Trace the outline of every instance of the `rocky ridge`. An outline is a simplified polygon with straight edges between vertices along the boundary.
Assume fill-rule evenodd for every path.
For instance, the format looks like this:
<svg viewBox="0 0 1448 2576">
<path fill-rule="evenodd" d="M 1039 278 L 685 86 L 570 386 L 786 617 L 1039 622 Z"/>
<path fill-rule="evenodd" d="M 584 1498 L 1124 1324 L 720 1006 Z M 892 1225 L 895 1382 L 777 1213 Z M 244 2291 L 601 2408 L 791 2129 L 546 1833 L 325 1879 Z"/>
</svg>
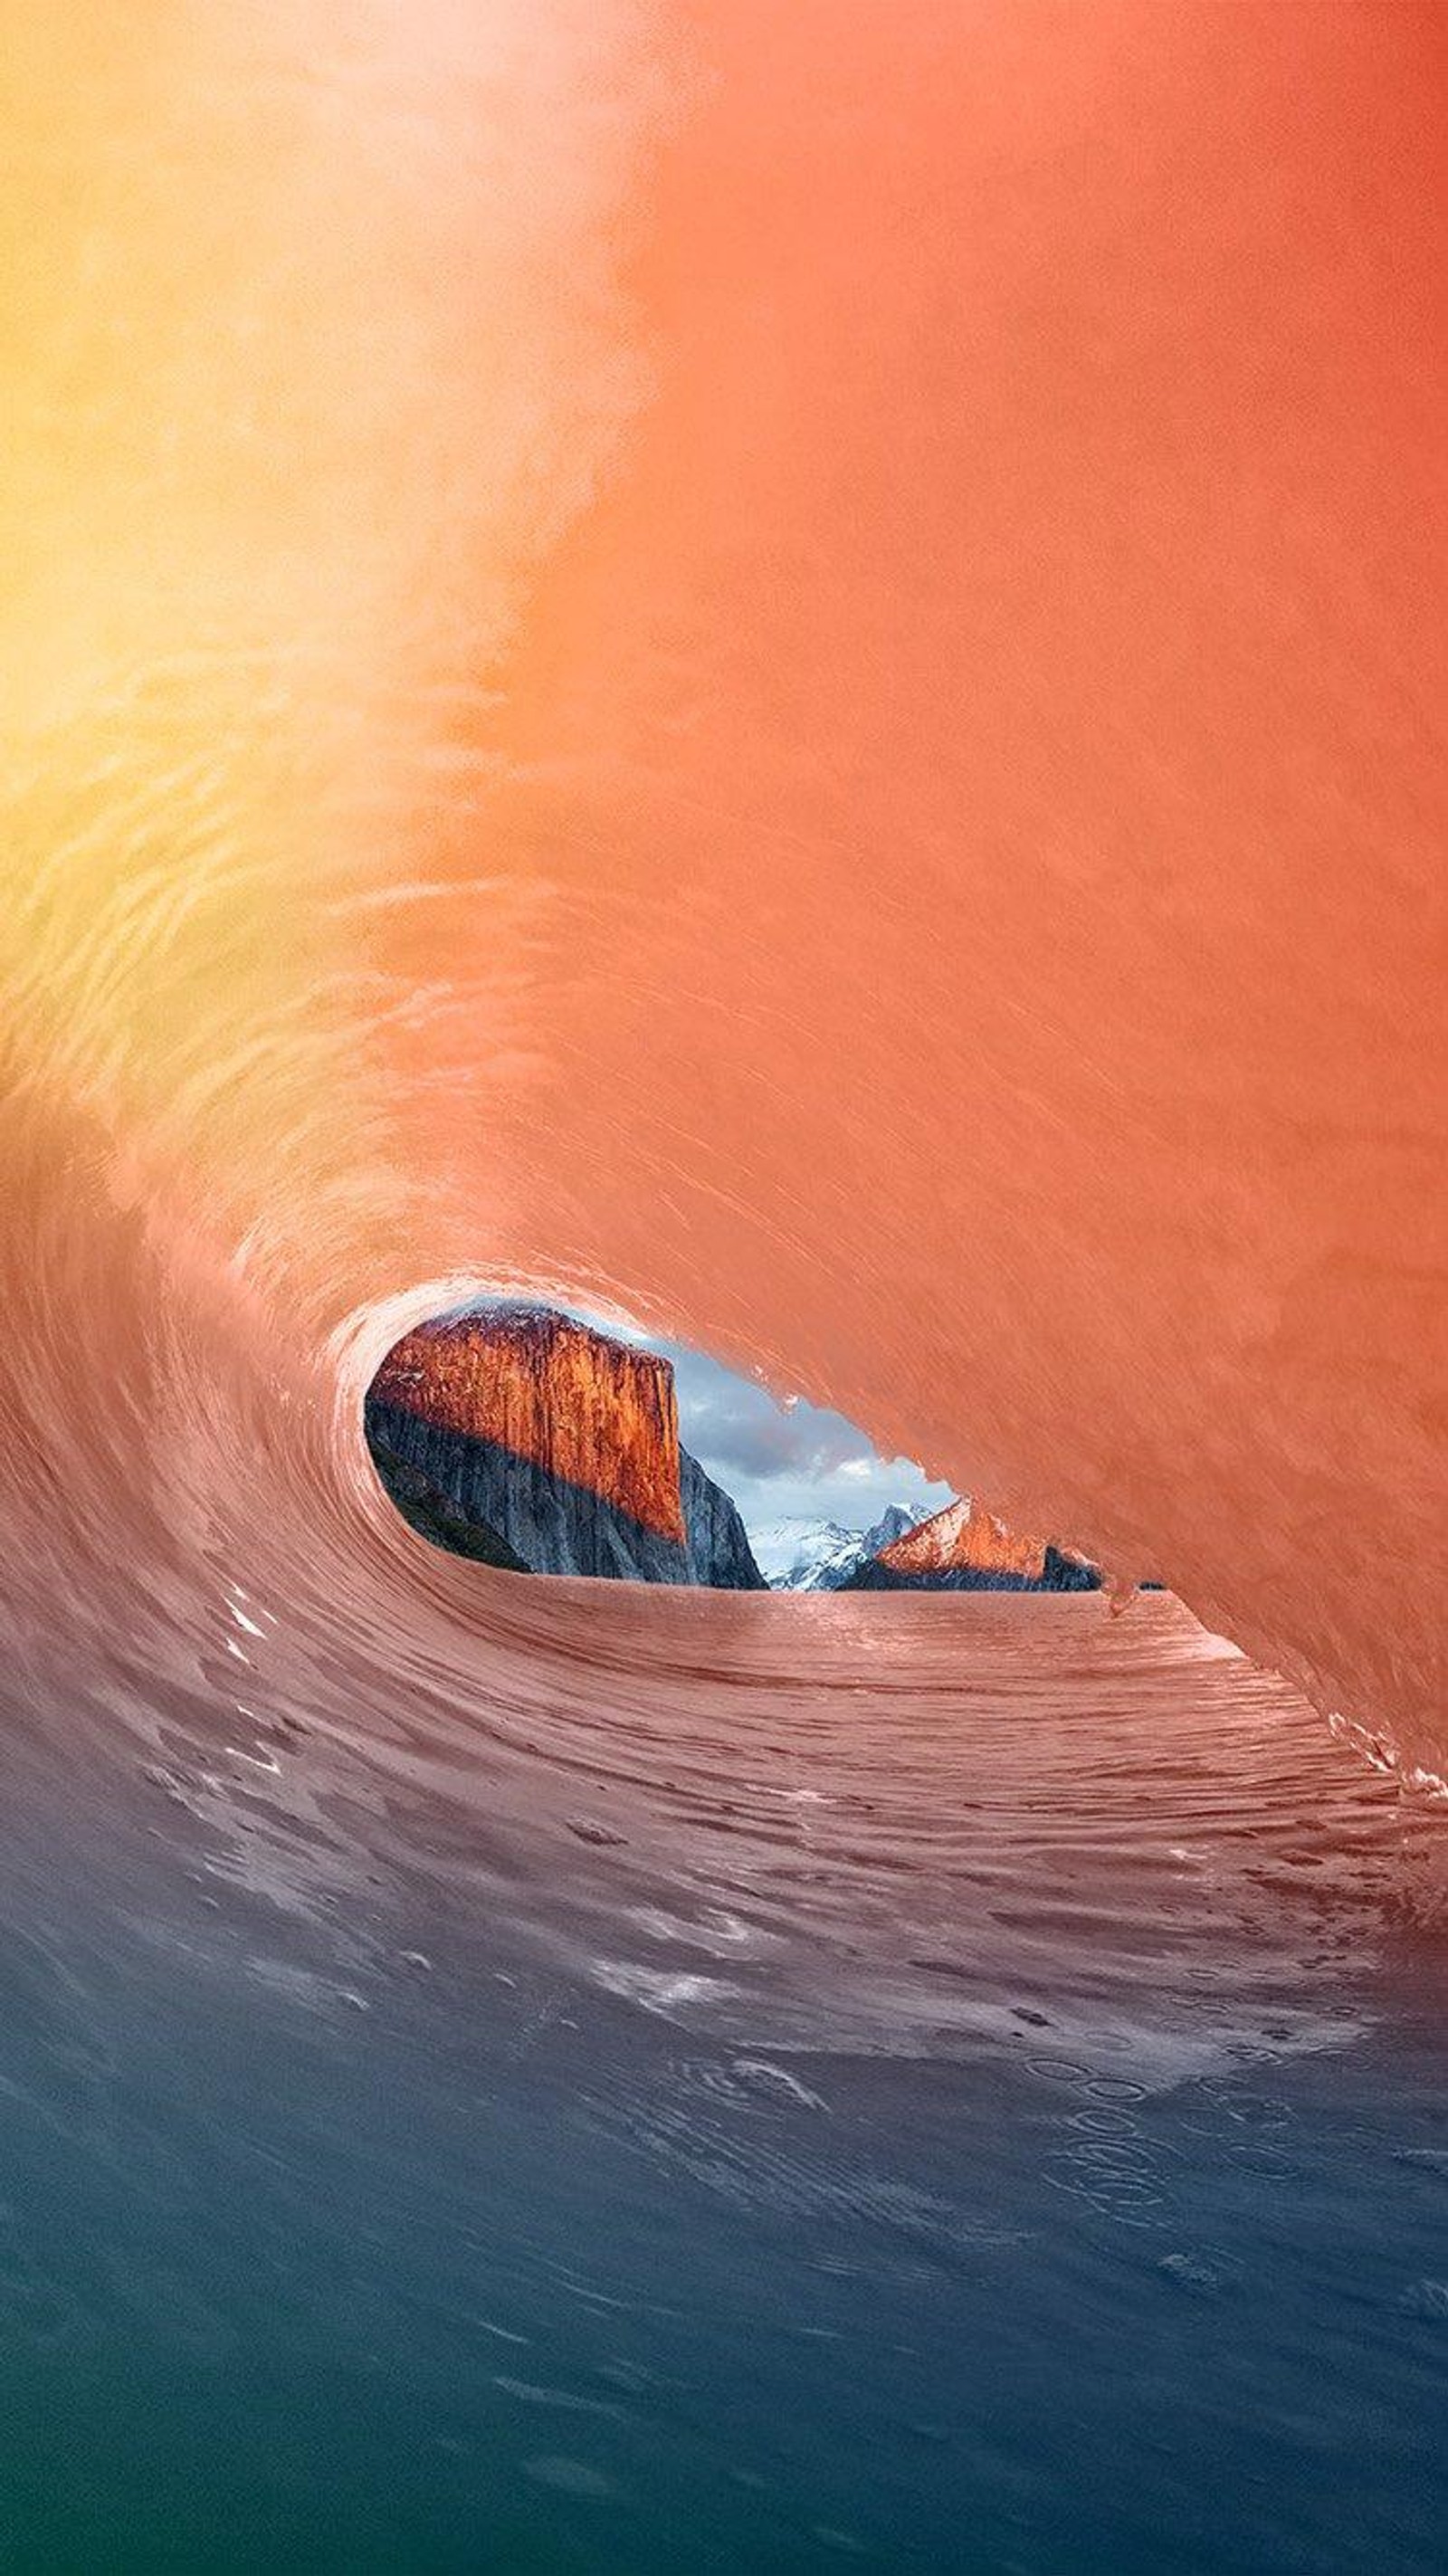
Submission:
<svg viewBox="0 0 1448 2576">
<path fill-rule="evenodd" d="M 1101 1571 L 1085 1559 L 1046 1541 L 1013 1533 L 965 1496 L 894 1540 L 847 1578 L 844 1589 L 999 1590 L 1067 1591 L 1100 1589 Z"/>
</svg>

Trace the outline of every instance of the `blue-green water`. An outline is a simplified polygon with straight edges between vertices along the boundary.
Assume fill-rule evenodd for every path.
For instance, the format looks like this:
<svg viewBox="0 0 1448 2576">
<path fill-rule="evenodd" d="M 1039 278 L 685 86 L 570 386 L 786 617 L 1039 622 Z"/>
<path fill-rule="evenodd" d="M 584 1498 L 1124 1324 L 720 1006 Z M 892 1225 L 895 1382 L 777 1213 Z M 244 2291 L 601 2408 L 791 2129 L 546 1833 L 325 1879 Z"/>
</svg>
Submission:
<svg viewBox="0 0 1448 2576">
<path fill-rule="evenodd" d="M 382 1723 L 360 1668 L 304 1667 L 260 1616 L 230 1725 L 206 1690 L 156 1709 L 119 1661 L 89 1710 L 17 1710 L 6 1822 L 0 1989 L 0 2564 L 23 2569 L 601 2570 L 1434 2570 L 1443 2563 L 1448 2277 L 1442 1806 L 1408 1796 L 1164 1599 L 1111 1624 L 1093 1603 L 974 1600 L 819 1608 L 679 1605 L 643 1684 L 606 1660 L 495 1668 L 496 1723 L 450 1707 L 423 1600 L 407 1709 Z"/>
</svg>

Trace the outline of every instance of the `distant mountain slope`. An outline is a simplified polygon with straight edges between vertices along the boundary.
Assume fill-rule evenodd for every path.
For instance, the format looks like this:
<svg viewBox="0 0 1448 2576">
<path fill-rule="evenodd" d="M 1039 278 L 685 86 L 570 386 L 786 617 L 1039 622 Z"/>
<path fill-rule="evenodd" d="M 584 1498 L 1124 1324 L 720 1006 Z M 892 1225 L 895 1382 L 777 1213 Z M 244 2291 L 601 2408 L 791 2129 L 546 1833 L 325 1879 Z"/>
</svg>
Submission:
<svg viewBox="0 0 1448 2576">
<path fill-rule="evenodd" d="M 1084 1559 L 1049 1542 L 1013 1533 L 991 1515 L 963 1497 L 892 1541 L 854 1571 L 841 1588 L 874 1590 L 905 1589 L 934 1590 L 991 1589 L 1061 1591 L 1100 1589 L 1101 1571 Z"/>
<path fill-rule="evenodd" d="M 832 1520 L 789 1515 L 752 1534 L 754 1555 L 770 1587 L 781 1590 L 840 1590 L 859 1566 L 912 1527 L 912 1516 L 900 1506 L 892 1505 L 872 1529 L 862 1532 Z"/>
</svg>

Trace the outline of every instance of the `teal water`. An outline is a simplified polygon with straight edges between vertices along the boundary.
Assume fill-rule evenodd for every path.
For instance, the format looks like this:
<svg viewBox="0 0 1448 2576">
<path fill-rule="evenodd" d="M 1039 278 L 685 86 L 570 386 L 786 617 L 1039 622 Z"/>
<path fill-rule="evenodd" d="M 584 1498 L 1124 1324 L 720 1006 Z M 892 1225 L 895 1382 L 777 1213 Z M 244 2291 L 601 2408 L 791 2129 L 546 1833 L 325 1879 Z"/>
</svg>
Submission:
<svg viewBox="0 0 1448 2576">
<path fill-rule="evenodd" d="M 309 1664 L 282 1622 L 225 1623 L 252 1660 L 227 1722 L 214 1688 L 145 1695 L 127 1661 L 13 1709 L 0 1983 L 0 2564 L 26 2569 L 605 2570 L 1434 2570 L 1443 2564 L 1448 2318 L 1444 1809 L 1382 1773 L 1163 1598 L 1110 1623 L 1094 1601 L 871 1601 L 868 1613 L 677 1604 L 642 1682 L 594 1626 L 595 1657 L 495 1659 L 466 1710 L 439 1650 L 453 1595 L 429 1601 L 383 1677 L 377 1656 Z"/>
</svg>

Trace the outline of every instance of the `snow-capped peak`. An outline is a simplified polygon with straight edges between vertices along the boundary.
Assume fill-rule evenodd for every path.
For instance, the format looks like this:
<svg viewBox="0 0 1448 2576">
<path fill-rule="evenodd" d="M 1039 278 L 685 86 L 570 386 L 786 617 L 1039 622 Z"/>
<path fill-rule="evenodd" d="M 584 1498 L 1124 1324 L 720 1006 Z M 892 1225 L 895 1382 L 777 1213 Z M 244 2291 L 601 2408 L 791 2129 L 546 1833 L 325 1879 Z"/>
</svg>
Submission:
<svg viewBox="0 0 1448 2576">
<path fill-rule="evenodd" d="M 891 1506 L 871 1530 L 850 1529 L 833 1520 L 791 1515 L 749 1533 L 755 1560 L 772 1589 L 838 1590 L 861 1563 L 914 1525 L 914 1516 L 899 1506 Z"/>
</svg>

